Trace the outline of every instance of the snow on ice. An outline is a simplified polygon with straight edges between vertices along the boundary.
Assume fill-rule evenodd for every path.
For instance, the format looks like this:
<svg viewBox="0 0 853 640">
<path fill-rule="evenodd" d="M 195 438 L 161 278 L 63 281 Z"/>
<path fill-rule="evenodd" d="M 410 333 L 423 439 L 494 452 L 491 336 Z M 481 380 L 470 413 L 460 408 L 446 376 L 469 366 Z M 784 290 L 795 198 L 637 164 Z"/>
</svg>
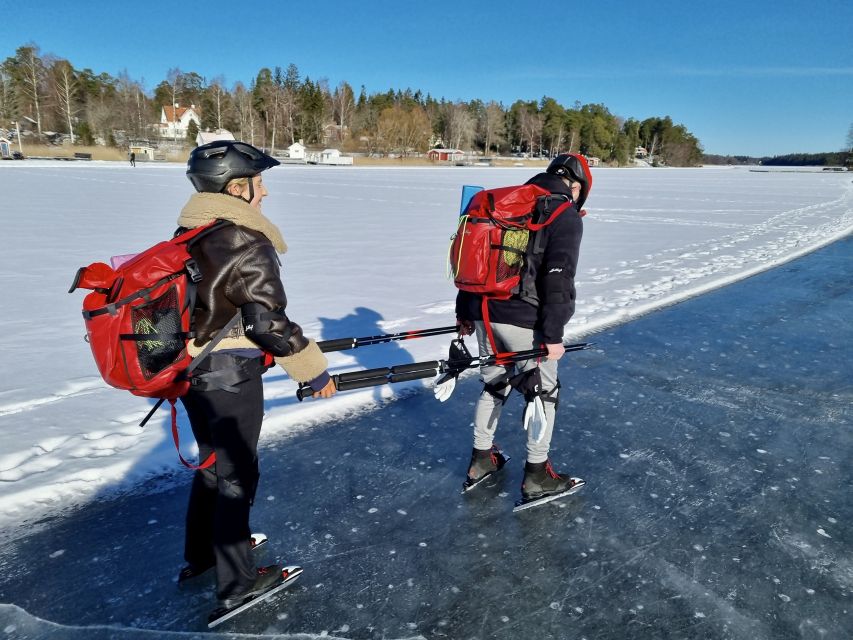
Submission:
<svg viewBox="0 0 853 640">
<path fill-rule="evenodd" d="M 0 384 L 0 525 L 7 527 L 86 500 L 103 491 L 131 489 L 139 480 L 176 468 L 176 457 L 166 426 L 165 410 L 143 430 L 137 426 L 152 404 L 106 386 L 98 376 L 86 343 L 80 310 L 83 293 L 65 294 L 77 267 L 138 251 L 172 234 L 177 214 L 192 191 L 180 165 L 30 162 L 1 164 L 0 177 L 6 240 L 2 255 L 0 337 L 4 378 Z M 853 185 L 848 174 L 751 172 L 744 168 L 706 168 L 686 170 L 595 169 L 577 279 L 577 312 L 566 330 L 570 341 L 775 266 L 834 241 L 853 230 Z M 523 182 L 535 172 L 521 169 L 449 168 L 336 168 L 287 166 L 264 175 L 270 192 L 263 212 L 281 227 L 291 249 L 284 259 L 283 277 L 289 298 L 288 313 L 318 340 L 453 324 L 454 289 L 446 277 L 445 262 L 463 183 L 494 187 Z M 295 385 L 278 369 L 266 376 L 267 411 L 264 438 L 279 438 L 352 410 L 366 409 L 395 390 L 389 387 L 340 394 L 330 401 L 296 403 Z M 432 338 L 330 355 L 331 372 L 445 357 L 446 340 Z"/>
</svg>

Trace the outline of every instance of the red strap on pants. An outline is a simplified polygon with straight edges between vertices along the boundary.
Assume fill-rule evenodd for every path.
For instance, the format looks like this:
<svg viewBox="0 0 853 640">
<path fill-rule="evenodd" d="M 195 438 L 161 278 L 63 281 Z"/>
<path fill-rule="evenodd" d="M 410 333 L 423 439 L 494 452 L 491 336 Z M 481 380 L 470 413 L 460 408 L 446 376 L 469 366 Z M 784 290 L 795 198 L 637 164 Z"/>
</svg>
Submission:
<svg viewBox="0 0 853 640">
<path fill-rule="evenodd" d="M 174 443 L 181 463 L 186 467 L 193 470 L 206 469 L 213 465 L 216 461 L 216 456 L 215 452 L 211 453 L 205 461 L 199 465 L 194 465 L 188 462 L 182 455 L 180 451 L 177 421 L 176 399 L 168 399 L 171 406 L 171 426 Z"/>
</svg>

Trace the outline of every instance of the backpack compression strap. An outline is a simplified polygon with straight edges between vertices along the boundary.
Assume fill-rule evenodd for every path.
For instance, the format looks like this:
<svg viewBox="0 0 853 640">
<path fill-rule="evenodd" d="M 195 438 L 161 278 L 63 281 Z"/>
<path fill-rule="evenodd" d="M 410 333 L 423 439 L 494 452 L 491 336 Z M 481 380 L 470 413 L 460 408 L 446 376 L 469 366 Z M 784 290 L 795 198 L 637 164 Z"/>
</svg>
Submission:
<svg viewBox="0 0 853 640">
<path fill-rule="evenodd" d="M 188 462 L 182 455 L 180 451 L 178 430 L 177 423 L 176 399 L 168 399 L 171 406 L 171 426 L 173 438 L 180 462 L 186 467 L 193 470 L 197 470 L 206 469 L 216 463 L 216 455 L 215 451 L 210 454 L 205 461 L 198 465 L 194 465 Z"/>
</svg>

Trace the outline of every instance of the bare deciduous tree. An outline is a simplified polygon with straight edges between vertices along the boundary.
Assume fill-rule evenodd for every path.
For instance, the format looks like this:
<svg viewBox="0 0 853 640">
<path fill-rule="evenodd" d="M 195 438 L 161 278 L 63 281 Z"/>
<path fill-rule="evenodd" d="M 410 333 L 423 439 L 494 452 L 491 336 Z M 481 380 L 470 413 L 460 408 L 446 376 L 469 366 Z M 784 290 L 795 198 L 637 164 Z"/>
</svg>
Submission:
<svg viewBox="0 0 853 640">
<path fill-rule="evenodd" d="M 257 115 L 253 105 L 253 91 L 248 91 L 241 82 L 237 82 L 234 86 L 233 90 L 238 122 L 240 140 L 247 141 L 251 144 L 255 145 L 255 130 Z"/>
<path fill-rule="evenodd" d="M 534 147 L 538 142 L 541 150 L 541 140 L 543 120 L 540 114 L 528 109 L 523 109 L 520 113 L 520 124 L 521 142 L 527 141 L 529 152 L 533 155 Z"/>
<path fill-rule="evenodd" d="M 0 118 L 4 123 L 9 121 L 17 116 L 17 106 L 13 89 L 11 76 L 6 70 L 4 64 L 0 68 Z"/>
<path fill-rule="evenodd" d="M 43 62 L 39 57 L 39 49 L 34 45 L 30 45 L 19 48 L 16 57 L 19 61 L 21 74 L 21 89 L 32 106 L 39 136 L 42 132 L 41 97 L 43 93 L 43 88 L 45 76 L 45 70 Z"/>
<path fill-rule="evenodd" d="M 335 90 L 332 96 L 333 111 L 334 117 L 339 128 L 339 138 L 342 143 L 346 135 L 346 131 L 350 124 L 351 115 L 355 108 L 354 95 L 351 86 L 345 82 L 341 82 Z"/>
<path fill-rule="evenodd" d="M 451 146 L 456 149 L 470 149 L 476 131 L 475 127 L 476 123 L 474 118 L 466 104 L 460 102 L 451 106 L 449 116 L 448 127 L 450 138 Z"/>
<path fill-rule="evenodd" d="M 102 97 L 89 101 L 86 111 L 87 113 L 87 118 L 94 132 L 98 134 L 104 142 L 108 141 L 113 127 L 115 117 L 115 113 L 110 103 Z"/>
<path fill-rule="evenodd" d="M 406 156 L 413 151 L 424 151 L 428 142 L 431 131 L 428 117 L 421 107 L 416 107 L 408 111 L 398 104 L 383 110 L 378 119 L 376 135 L 379 149 L 387 153 L 397 150 L 402 156 Z"/>
<path fill-rule="evenodd" d="M 53 63 L 50 71 L 51 81 L 53 92 L 64 117 L 71 140 L 71 144 L 75 144 L 73 122 L 79 110 L 77 96 L 78 83 L 75 71 L 67 60 L 58 60 Z"/>
<path fill-rule="evenodd" d="M 487 104 L 483 112 L 480 124 L 481 133 L 484 144 L 484 151 L 485 155 L 490 155 L 492 146 L 498 146 L 505 141 L 506 129 L 506 118 L 504 110 L 498 103 L 493 101 Z"/>
<path fill-rule="evenodd" d="M 178 68 L 171 68 L 167 73 L 167 81 L 169 88 L 173 119 L 173 132 L 175 145 L 177 143 L 177 111 L 176 107 L 182 86 L 184 73 Z"/>
<path fill-rule="evenodd" d="M 223 112 L 225 107 L 223 98 L 225 94 L 224 83 L 224 76 L 221 75 L 214 78 L 210 83 L 209 88 L 214 114 L 214 119 L 216 123 L 216 130 L 222 129 Z"/>
</svg>

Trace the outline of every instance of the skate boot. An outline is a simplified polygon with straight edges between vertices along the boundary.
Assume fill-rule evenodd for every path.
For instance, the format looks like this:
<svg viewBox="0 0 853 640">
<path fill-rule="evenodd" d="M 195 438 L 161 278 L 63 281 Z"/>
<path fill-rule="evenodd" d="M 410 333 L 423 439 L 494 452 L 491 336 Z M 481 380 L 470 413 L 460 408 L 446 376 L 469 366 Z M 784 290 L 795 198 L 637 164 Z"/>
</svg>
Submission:
<svg viewBox="0 0 853 640">
<path fill-rule="evenodd" d="M 179 585 L 187 581 L 202 575 L 215 566 L 215 561 L 211 560 L 202 564 L 197 564 L 189 563 L 180 570 L 177 581 Z M 252 533 L 250 537 L 249 544 L 252 551 L 264 545 L 268 539 L 264 533 Z"/>
<path fill-rule="evenodd" d="M 476 448 L 472 450 L 472 456 L 467 477 L 463 486 L 463 493 L 468 491 L 502 469 L 509 459 L 495 444 L 490 449 L 482 450 Z"/>
<path fill-rule="evenodd" d="M 559 475 L 553 470 L 550 460 L 540 463 L 534 463 L 526 462 L 522 488 L 522 499 L 518 506 L 522 506 L 545 502 L 574 493 L 586 483 L 580 478 Z"/>
<path fill-rule="evenodd" d="M 248 591 L 219 600 L 219 604 L 221 608 L 228 610 L 235 608 L 254 598 L 263 594 L 273 588 L 284 579 L 282 572 L 284 566 L 276 564 L 258 568 L 255 581 Z"/>
</svg>

